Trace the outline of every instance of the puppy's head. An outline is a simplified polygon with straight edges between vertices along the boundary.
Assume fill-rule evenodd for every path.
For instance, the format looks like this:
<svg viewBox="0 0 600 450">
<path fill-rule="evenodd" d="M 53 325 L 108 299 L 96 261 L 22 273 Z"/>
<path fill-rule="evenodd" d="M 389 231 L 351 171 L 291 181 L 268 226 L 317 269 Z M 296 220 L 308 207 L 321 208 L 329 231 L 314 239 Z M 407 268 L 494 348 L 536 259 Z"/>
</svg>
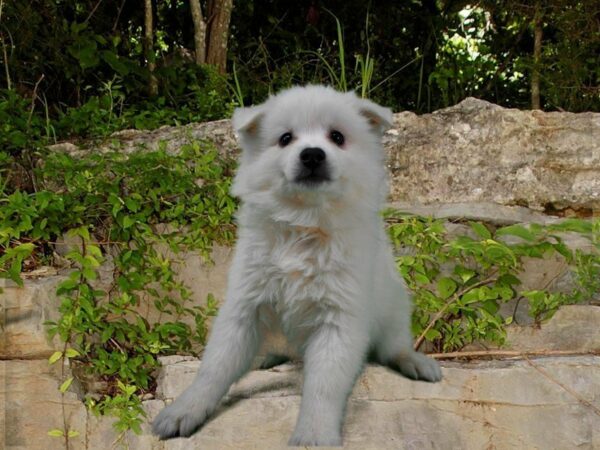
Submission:
<svg viewBox="0 0 600 450">
<path fill-rule="evenodd" d="M 320 86 L 308 86 L 291 88 L 271 97 L 264 103 L 253 107 L 236 109 L 233 118 L 233 126 L 239 136 L 243 151 L 233 193 L 246 201 L 267 196 L 281 200 L 292 198 L 311 205 L 328 201 L 359 196 L 368 197 L 380 191 L 385 179 L 381 138 L 382 132 L 392 124 L 392 111 L 367 100 L 358 98 L 354 93 L 340 93 L 331 88 Z"/>
</svg>

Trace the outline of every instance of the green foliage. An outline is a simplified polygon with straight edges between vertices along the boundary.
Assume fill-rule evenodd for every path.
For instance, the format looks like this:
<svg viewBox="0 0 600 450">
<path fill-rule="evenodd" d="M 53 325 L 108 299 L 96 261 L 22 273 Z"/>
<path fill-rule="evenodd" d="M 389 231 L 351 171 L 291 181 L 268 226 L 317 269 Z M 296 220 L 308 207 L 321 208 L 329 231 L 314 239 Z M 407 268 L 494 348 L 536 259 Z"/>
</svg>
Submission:
<svg viewBox="0 0 600 450">
<path fill-rule="evenodd" d="M 444 107 L 458 103 L 466 96 L 476 96 L 485 89 L 489 89 L 488 84 L 494 77 L 498 66 L 497 56 L 492 53 L 486 38 L 490 30 L 490 13 L 482 8 L 477 8 L 466 7 L 457 14 L 458 23 L 441 34 L 441 40 L 438 50 L 438 61 L 434 70 L 429 75 L 429 82 L 432 88 L 440 92 Z M 515 78 L 515 82 L 521 81 Z"/>
<path fill-rule="evenodd" d="M 35 143 L 36 144 L 50 133 L 51 130 L 47 129 L 44 120 L 37 114 L 33 114 L 31 102 L 19 95 L 13 90 L 2 89 L 0 92 L 0 150 L 12 154 Z"/>
<path fill-rule="evenodd" d="M 0 150 L 13 153 L 45 141 L 75 137 L 102 136 L 124 128 L 151 129 L 159 126 L 228 117 L 234 105 L 259 103 L 270 93 L 295 84 L 328 83 L 342 89 L 354 89 L 395 110 L 430 111 L 453 104 L 471 95 L 509 107 L 530 107 L 530 75 L 534 68 L 540 71 L 543 108 L 574 111 L 599 110 L 600 39 L 594 19 L 597 6 L 593 0 L 540 2 L 543 27 L 542 60 L 534 65 L 531 54 L 533 5 L 505 2 L 482 2 L 473 7 L 460 2 L 364 2 L 353 0 L 324 8 L 317 3 L 309 4 L 256 0 L 236 3 L 231 19 L 229 60 L 234 74 L 230 77 L 219 74 L 212 66 L 195 64 L 193 32 L 188 2 L 155 2 L 155 44 L 148 57 L 143 46 L 143 8 L 125 5 L 119 0 L 106 0 L 93 5 L 80 0 L 41 0 L 37 2 L 4 2 L 2 12 L 3 26 L 0 32 L 0 86 L 7 89 L 0 91 Z M 147 93 L 150 77 L 157 81 L 157 96 Z M 157 66 L 151 75 L 147 66 L 148 58 Z"/>
<path fill-rule="evenodd" d="M 126 431 L 131 430 L 137 434 L 142 434 L 141 425 L 145 416 L 145 412 L 142 407 L 140 398 L 137 394 L 138 388 L 134 385 L 129 385 L 117 380 L 118 393 L 112 396 L 107 396 L 100 403 L 92 398 L 88 397 L 86 404 L 96 415 L 104 415 L 109 414 L 115 416 L 117 420 L 114 424 L 116 431 L 120 433 L 121 438 Z"/>
<path fill-rule="evenodd" d="M 131 95 L 123 79 L 119 76 L 101 84 L 97 94 L 91 96 L 81 105 L 60 110 L 57 117 L 49 117 L 46 110 L 41 111 L 35 101 L 28 100 L 19 95 L 13 90 L 0 90 L 0 150 L 15 154 L 24 149 L 38 147 L 42 144 L 58 139 L 73 137 L 102 137 L 119 130 L 127 128 L 142 129 L 152 129 L 165 125 L 177 125 L 195 122 L 220 119 L 230 115 L 234 106 L 226 79 L 209 66 L 171 67 L 162 71 L 163 81 L 167 85 L 165 95 L 154 99 L 131 103 Z"/>
<path fill-rule="evenodd" d="M 513 225 L 493 230 L 480 223 L 470 222 L 471 236 L 448 237 L 441 220 L 408 216 L 389 211 L 386 216 L 392 241 L 399 249 L 410 250 L 397 258 L 398 268 L 414 295 L 416 307 L 413 319 L 413 333 L 430 342 L 440 351 L 454 351 L 476 341 L 490 341 L 501 345 L 505 336 L 504 326 L 513 320 L 513 316 L 503 316 L 500 311 L 501 304 L 523 298 L 528 300 L 530 315 L 537 321 L 549 318 L 561 305 L 580 302 L 590 299 L 600 288 L 600 221 L 571 220 L 547 227 L 532 224 L 528 227 Z M 562 257 L 566 263 L 573 264 L 576 286 L 571 293 L 520 290 L 519 272 L 524 258 L 543 258 L 554 254 Z M 588 253 L 567 248 L 559 233 L 572 232 L 583 234 L 591 240 L 595 251 Z"/>
<path fill-rule="evenodd" d="M 0 276 L 10 278 L 19 283 L 24 259 L 39 260 L 44 254 L 51 253 L 52 244 L 67 230 L 69 238 L 79 243 L 63 257 L 71 268 L 68 278 L 58 285 L 57 293 L 61 300 L 59 321 L 48 323 L 50 335 L 58 335 L 65 343 L 65 351 L 53 354 L 49 362 L 54 363 L 63 358 L 71 359 L 73 365 L 105 381 L 107 388 L 94 403 L 98 412 L 116 413 L 119 432 L 128 429 L 139 430 L 141 409 L 139 396 L 154 389 L 154 371 L 159 367 L 157 355 L 191 352 L 205 343 L 208 318 L 216 314 L 217 301 L 210 295 L 204 307 L 189 307 L 191 291 L 175 275 L 182 251 L 198 251 L 208 262 L 213 243 L 229 244 L 233 239 L 234 228 L 232 218 L 236 202 L 228 195 L 233 162 L 220 156 L 215 147 L 196 141 L 182 146 L 179 152 L 172 154 L 163 149 L 152 151 L 94 153 L 76 158 L 64 153 L 49 154 L 37 172 L 40 188 L 37 192 L 29 194 L 19 190 L 3 196 L 0 205 Z M 99 289 L 99 268 L 108 260 L 112 261 L 114 282 L 107 292 Z M 68 390 L 73 379 L 65 379 L 60 391 Z M 160 315 L 154 318 L 146 315 L 151 306 Z"/>
</svg>

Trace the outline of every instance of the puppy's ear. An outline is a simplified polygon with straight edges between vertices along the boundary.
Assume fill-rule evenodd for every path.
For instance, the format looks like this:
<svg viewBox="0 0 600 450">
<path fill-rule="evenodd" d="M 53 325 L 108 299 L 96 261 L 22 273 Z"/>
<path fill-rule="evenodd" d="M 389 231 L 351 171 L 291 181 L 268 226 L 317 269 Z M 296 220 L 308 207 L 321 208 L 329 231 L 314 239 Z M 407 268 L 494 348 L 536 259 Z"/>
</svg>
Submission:
<svg viewBox="0 0 600 450">
<path fill-rule="evenodd" d="M 260 126 L 260 122 L 264 115 L 264 109 L 262 105 L 248 107 L 236 108 L 232 118 L 232 123 L 234 130 L 244 137 L 254 137 L 257 133 Z"/>
<path fill-rule="evenodd" d="M 381 133 L 390 128 L 393 123 L 393 117 L 392 110 L 381 106 L 367 99 L 358 99 L 359 104 L 358 107 L 361 114 L 366 118 L 373 129 Z"/>
</svg>

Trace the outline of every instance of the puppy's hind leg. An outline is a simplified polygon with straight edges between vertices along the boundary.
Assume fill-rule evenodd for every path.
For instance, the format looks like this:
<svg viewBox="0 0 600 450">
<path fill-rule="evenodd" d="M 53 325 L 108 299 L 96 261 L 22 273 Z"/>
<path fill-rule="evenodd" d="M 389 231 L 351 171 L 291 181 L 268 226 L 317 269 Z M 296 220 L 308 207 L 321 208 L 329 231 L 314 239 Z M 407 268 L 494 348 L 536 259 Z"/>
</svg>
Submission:
<svg viewBox="0 0 600 450">
<path fill-rule="evenodd" d="M 214 410 L 231 385 L 241 377 L 249 368 L 260 343 L 255 314 L 249 309 L 245 311 L 235 299 L 230 299 L 222 307 L 216 320 L 197 375 L 193 383 L 171 404 L 161 411 L 152 426 L 153 432 L 162 439 L 190 436 L 199 429 Z"/>
<path fill-rule="evenodd" d="M 410 336 L 402 338 L 392 335 L 384 337 L 384 342 L 380 343 L 377 348 L 376 357 L 377 362 L 388 367 L 406 377 L 411 379 L 432 382 L 436 382 L 442 380 L 442 375 L 441 370 L 437 361 L 419 352 L 413 350 Z"/>
<path fill-rule="evenodd" d="M 413 340 L 410 331 L 410 319 L 411 315 L 409 304 L 410 300 L 405 292 L 406 298 L 402 299 L 405 303 L 401 304 L 385 321 L 386 325 L 374 353 L 378 362 L 388 367 L 406 377 L 411 379 L 432 382 L 436 382 L 442 380 L 442 373 L 437 361 L 419 352 L 413 350 Z M 396 290 L 395 295 L 399 295 Z"/>
</svg>

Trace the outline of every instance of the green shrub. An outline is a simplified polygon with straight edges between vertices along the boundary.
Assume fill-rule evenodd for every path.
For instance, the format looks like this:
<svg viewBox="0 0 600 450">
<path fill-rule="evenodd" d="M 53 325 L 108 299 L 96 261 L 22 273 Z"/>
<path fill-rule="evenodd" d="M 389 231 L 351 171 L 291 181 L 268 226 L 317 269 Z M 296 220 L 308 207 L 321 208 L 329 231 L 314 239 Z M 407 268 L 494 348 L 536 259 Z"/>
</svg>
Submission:
<svg viewBox="0 0 600 450">
<path fill-rule="evenodd" d="M 544 227 L 534 224 L 527 227 L 515 225 L 492 229 L 478 222 L 469 222 L 474 237 L 460 236 L 449 238 L 441 220 L 403 215 L 389 210 L 385 216 L 390 224 L 389 233 L 393 243 L 399 248 L 409 248 L 409 252 L 397 258 L 398 269 L 413 292 L 416 307 L 413 319 L 413 332 L 419 343 L 423 340 L 431 342 L 437 351 L 454 351 L 476 341 L 490 341 L 497 344 L 504 343 L 506 325 L 512 322 L 513 317 L 501 315 L 500 305 L 512 300 L 527 299 L 529 303 L 529 313 L 537 322 L 549 318 L 561 305 L 581 302 L 589 299 L 600 290 L 600 221 L 570 220 Z M 570 293 L 550 292 L 546 290 L 524 291 L 520 288 L 519 274 L 524 258 L 543 258 L 557 254 L 573 267 L 575 286 Z M 570 250 L 564 243 L 559 232 L 577 232 L 590 239 L 594 250 L 590 253 Z M 516 243 L 509 243 L 507 236 L 518 238 Z"/>
<path fill-rule="evenodd" d="M 148 152 L 138 151 L 128 155 L 117 152 L 91 154 L 78 158 L 62 153 L 49 154 L 37 174 L 41 184 L 36 193 L 17 191 L 3 196 L 0 205 L 0 277 L 8 277 L 21 284 L 20 274 L 25 259 L 39 261 L 46 255 L 52 255 L 52 244 L 66 231 L 81 244 L 64 256 L 71 266 L 68 278 L 59 285 L 57 293 L 61 300 L 59 321 L 48 323 L 50 335 L 58 334 L 65 344 L 65 349 L 52 357 L 51 362 L 70 358 L 75 368 L 105 381 L 107 387 L 95 400 L 87 402 L 101 412 L 114 412 L 118 416 L 117 428 L 139 430 L 139 396 L 154 389 L 154 372 L 158 367 L 158 355 L 192 352 L 205 342 L 207 330 L 207 318 L 215 314 L 217 301 L 210 295 L 204 307 L 190 307 L 190 288 L 177 279 L 176 266 L 183 251 L 199 252 L 208 262 L 213 243 L 231 244 L 234 232 L 232 217 L 236 202 L 228 195 L 233 161 L 221 157 L 215 148 L 205 143 L 191 142 L 174 155 L 162 149 Z M 114 282 L 107 293 L 97 288 L 100 265 L 109 258 L 114 262 Z M 143 312 L 150 306 L 159 312 L 159 319 L 151 322 Z M 181 319 L 188 316 L 194 325 Z M 62 436 L 73 430 L 62 430 Z"/>
</svg>

